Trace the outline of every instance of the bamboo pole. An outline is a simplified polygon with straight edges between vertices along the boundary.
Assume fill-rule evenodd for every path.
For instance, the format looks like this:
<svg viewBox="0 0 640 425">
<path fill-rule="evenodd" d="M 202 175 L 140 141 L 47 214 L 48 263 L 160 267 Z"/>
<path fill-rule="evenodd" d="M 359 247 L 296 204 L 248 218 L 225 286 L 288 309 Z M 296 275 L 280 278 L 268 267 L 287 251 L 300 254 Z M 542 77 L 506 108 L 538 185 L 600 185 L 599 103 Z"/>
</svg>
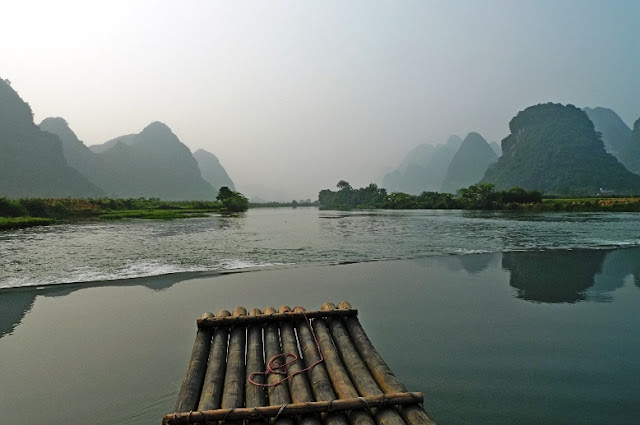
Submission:
<svg viewBox="0 0 640 425">
<path fill-rule="evenodd" d="M 294 329 L 294 324 L 290 321 L 286 321 L 281 324 L 281 331 L 282 348 L 284 353 L 291 353 L 297 356 L 298 360 L 289 365 L 287 369 L 288 383 L 292 403 L 302 403 L 315 401 L 312 394 L 308 379 L 305 373 L 300 373 L 304 368 L 302 358 L 298 349 L 298 344 Z M 308 414 L 301 417 L 299 421 L 299 425 L 321 425 L 321 421 L 314 415 Z M 292 310 L 287 306 L 281 306 L 278 313 L 287 313 Z"/>
<path fill-rule="evenodd" d="M 393 393 L 406 392 L 406 388 L 402 383 L 392 372 L 384 360 L 377 351 L 366 334 L 357 317 L 346 317 L 344 320 L 345 326 L 359 354 L 371 373 L 374 379 L 380 387 L 386 393 Z M 398 409 L 405 421 L 410 425 L 435 425 L 435 423 L 421 407 L 417 405 L 404 405 Z M 338 309 L 351 309 L 350 303 L 344 301 L 338 304 Z"/>
<path fill-rule="evenodd" d="M 317 401 L 331 401 L 337 399 L 336 393 L 333 389 L 324 361 L 317 364 L 307 372 L 310 382 L 312 390 Z M 320 359 L 319 347 L 317 346 L 311 331 L 310 324 L 306 319 L 296 321 L 296 328 L 299 342 L 303 353 L 305 366 L 308 367 L 313 364 L 317 363 Z M 323 418 L 323 422 L 327 425 L 348 425 L 348 421 L 345 415 L 341 412 L 332 412 L 326 414 Z"/>
<path fill-rule="evenodd" d="M 239 324 L 232 327 L 230 333 L 227 365 L 221 407 L 227 409 L 239 408 L 244 406 L 245 365 L 246 324 Z M 237 317 L 246 316 L 246 309 L 243 307 L 236 307 L 232 313 L 232 317 Z"/>
<path fill-rule="evenodd" d="M 323 319 L 315 319 L 312 324 L 314 330 L 322 351 L 328 373 L 334 389 L 340 399 L 353 399 L 359 396 L 341 360 L 338 352 L 334 346 L 331 337 L 328 326 Z M 375 423 L 368 411 L 361 411 L 355 410 L 348 413 L 349 420 L 352 425 L 374 425 Z"/>
<path fill-rule="evenodd" d="M 256 407 L 262 407 L 267 405 L 266 398 L 266 391 L 264 387 L 254 385 L 248 381 L 248 377 L 255 372 L 261 372 L 265 371 L 263 344 L 262 325 L 258 323 L 248 326 L 247 335 L 247 358 L 245 392 L 245 396 L 246 400 L 245 404 L 247 408 Z M 264 425 L 267 421 L 263 418 L 248 421 L 248 425 Z M 261 383 L 265 383 L 264 375 L 254 375 L 255 382 Z M 249 312 L 249 316 L 254 316 L 262 314 L 261 310 L 254 308 Z"/>
<path fill-rule="evenodd" d="M 224 326 L 220 326 L 215 329 L 212 343 L 202 392 L 198 406 L 198 410 L 210 410 L 220 408 L 224 382 L 224 378 L 226 366 L 228 335 L 228 328 Z M 218 317 L 226 317 L 231 314 L 226 310 L 222 310 L 218 312 Z"/>
<path fill-rule="evenodd" d="M 330 411 L 359 411 L 354 409 L 365 409 L 372 406 L 381 407 L 411 403 L 420 403 L 423 398 L 422 393 L 413 392 L 411 393 L 387 394 L 382 396 L 368 397 L 361 397 L 353 399 L 342 399 L 331 401 L 323 401 L 289 404 L 285 406 L 280 405 L 249 408 L 225 409 L 170 414 L 163 417 L 163 425 L 200 424 L 223 420 L 241 420 L 265 417 L 282 417 L 286 418 L 309 413 L 318 413 Z"/>
<path fill-rule="evenodd" d="M 276 356 L 282 353 L 281 348 L 278 323 L 274 321 L 270 321 L 266 323 L 264 334 L 265 358 L 267 363 Z M 274 385 L 284 377 L 281 375 L 272 373 L 267 376 L 267 383 L 274 386 L 268 387 L 269 404 L 272 406 L 277 406 L 291 403 L 289 392 L 286 384 Z M 274 425 L 295 425 L 293 419 L 285 417 L 277 417 L 273 422 Z M 264 311 L 265 315 L 271 315 L 275 314 L 275 309 L 268 307 Z M 274 363 L 281 365 L 285 362 L 276 360 Z"/>
<path fill-rule="evenodd" d="M 354 316 L 358 314 L 358 309 L 352 309 L 350 310 L 316 311 L 312 311 L 305 313 L 278 313 L 273 309 L 273 313 L 254 316 L 226 317 L 212 317 L 200 318 L 197 322 L 199 327 L 215 327 L 224 324 L 229 326 L 237 324 L 251 324 L 261 322 L 270 322 L 291 321 L 302 318 L 306 315 L 309 319 L 322 317 L 343 316 Z"/>
<path fill-rule="evenodd" d="M 212 329 L 206 329 L 198 328 L 188 368 L 178 395 L 175 407 L 175 412 L 188 412 L 196 409 L 200 394 L 206 369 L 208 355 L 211 343 L 212 333 Z M 204 313 L 200 318 L 204 319 L 214 315 L 211 313 Z"/>
<path fill-rule="evenodd" d="M 385 394 L 378 386 L 360 357 L 351 340 L 341 320 L 337 319 L 329 319 L 329 325 L 334 342 L 347 369 L 360 395 L 365 396 L 381 396 Z M 378 410 L 375 414 L 375 418 L 378 425 L 405 425 L 404 421 L 397 411 L 391 408 L 384 408 Z M 328 303 L 324 303 L 321 310 L 331 310 L 335 309 L 335 305 Z"/>
</svg>

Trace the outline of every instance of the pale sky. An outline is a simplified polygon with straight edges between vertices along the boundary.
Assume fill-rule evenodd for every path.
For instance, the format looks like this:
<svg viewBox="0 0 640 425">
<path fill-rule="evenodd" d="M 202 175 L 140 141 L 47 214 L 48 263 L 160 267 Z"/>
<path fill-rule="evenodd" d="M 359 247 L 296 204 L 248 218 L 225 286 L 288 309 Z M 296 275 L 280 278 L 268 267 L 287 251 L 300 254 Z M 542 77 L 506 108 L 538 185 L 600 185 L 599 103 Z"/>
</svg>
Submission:
<svg viewBox="0 0 640 425">
<path fill-rule="evenodd" d="M 315 198 L 320 189 L 333 187 L 342 178 L 359 187 L 377 179 L 400 162 L 408 150 L 422 142 L 442 142 L 450 135 L 478 131 L 489 141 L 499 141 L 508 134 L 508 122 L 517 112 L 533 104 L 551 101 L 592 107 L 603 106 L 615 110 L 629 126 L 640 116 L 640 0 L 376 1 L 372 0 L 300 1 L 40 1 L 3 1 L 0 31 L 0 77 L 11 80 L 13 88 L 32 106 L 37 124 L 48 116 L 62 116 L 86 145 L 101 143 L 118 136 L 138 132 L 152 121 L 164 121 L 192 151 L 202 148 L 216 154 L 239 188 L 253 182 L 283 191 L 295 198 Z"/>
</svg>

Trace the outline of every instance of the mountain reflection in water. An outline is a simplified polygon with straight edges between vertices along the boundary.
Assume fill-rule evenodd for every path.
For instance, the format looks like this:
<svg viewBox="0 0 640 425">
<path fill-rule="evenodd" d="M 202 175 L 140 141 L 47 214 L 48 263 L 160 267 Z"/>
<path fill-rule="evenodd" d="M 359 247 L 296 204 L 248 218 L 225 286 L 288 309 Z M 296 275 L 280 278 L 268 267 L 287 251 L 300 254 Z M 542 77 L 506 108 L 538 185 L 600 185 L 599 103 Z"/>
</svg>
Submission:
<svg viewBox="0 0 640 425">
<path fill-rule="evenodd" d="M 142 286 L 155 291 L 165 290 L 177 283 L 196 276 L 201 276 L 203 273 L 180 273 L 160 276 L 100 282 L 54 285 L 49 285 L 39 288 L 21 288 L 0 290 L 0 338 L 11 333 L 24 317 L 32 308 L 37 297 L 63 297 L 79 290 L 95 287 L 106 287 Z"/>
<path fill-rule="evenodd" d="M 598 250 L 549 251 L 535 252 L 518 252 L 504 253 L 502 257 L 502 267 L 510 272 L 510 285 L 517 289 L 518 298 L 528 301 L 550 303 L 572 303 L 583 301 L 607 302 L 611 300 L 610 293 L 623 286 L 628 276 L 633 276 L 636 285 L 640 286 L 640 250 L 633 248 L 610 251 Z"/>
<path fill-rule="evenodd" d="M 478 274 L 494 267 L 500 267 L 510 272 L 509 285 L 516 289 L 518 298 L 530 302 L 544 303 L 611 302 L 611 293 L 623 286 L 628 278 L 632 279 L 636 286 L 640 287 L 640 247 L 611 250 L 555 250 L 520 252 L 507 252 L 500 254 L 474 254 L 453 256 L 454 261 L 448 263 L 471 274 Z M 31 309 L 37 297 L 59 297 L 68 295 L 78 290 L 101 286 L 143 286 L 153 290 L 164 290 L 179 282 L 203 275 L 200 273 L 179 273 L 170 275 L 101 282 L 71 284 L 38 288 L 19 288 L 0 291 L 0 338 L 11 333 Z"/>
</svg>

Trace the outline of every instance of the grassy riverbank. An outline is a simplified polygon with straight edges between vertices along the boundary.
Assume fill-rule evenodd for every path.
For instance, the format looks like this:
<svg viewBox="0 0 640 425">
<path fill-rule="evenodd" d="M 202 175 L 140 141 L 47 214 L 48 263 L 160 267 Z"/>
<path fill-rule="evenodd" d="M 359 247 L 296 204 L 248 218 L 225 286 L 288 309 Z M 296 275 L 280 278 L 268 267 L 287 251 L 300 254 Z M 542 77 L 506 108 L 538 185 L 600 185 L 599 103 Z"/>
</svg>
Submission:
<svg viewBox="0 0 640 425">
<path fill-rule="evenodd" d="M 0 217 L 0 230 L 23 228 L 44 225 L 55 223 L 55 219 L 44 218 L 38 217 Z"/>
<path fill-rule="evenodd" d="M 210 213 L 220 213 L 229 211 L 221 202 L 211 201 L 176 202 L 162 201 L 156 198 L 122 199 L 51 199 L 33 198 L 13 200 L 5 198 L 0 198 L 0 229 L 11 229 L 53 224 L 59 222 L 82 220 L 113 220 L 133 218 L 170 220 L 180 218 L 203 217 Z"/>
<path fill-rule="evenodd" d="M 543 199 L 542 203 L 534 204 L 523 204 L 518 206 L 518 210 L 550 212 L 556 211 L 575 212 L 640 212 L 640 197 L 630 197 L 608 198 L 593 197 L 591 198 L 576 198 L 554 199 Z"/>
</svg>

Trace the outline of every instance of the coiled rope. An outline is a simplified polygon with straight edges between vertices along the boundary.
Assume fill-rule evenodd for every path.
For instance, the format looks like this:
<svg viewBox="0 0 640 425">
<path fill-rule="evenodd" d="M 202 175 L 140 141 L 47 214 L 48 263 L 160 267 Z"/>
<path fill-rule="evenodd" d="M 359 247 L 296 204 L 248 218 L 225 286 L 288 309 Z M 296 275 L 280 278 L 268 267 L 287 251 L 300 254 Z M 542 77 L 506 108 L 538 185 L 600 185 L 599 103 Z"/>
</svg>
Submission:
<svg viewBox="0 0 640 425">
<path fill-rule="evenodd" d="M 297 306 L 292 310 L 286 313 L 294 314 L 295 310 L 302 311 L 307 325 L 314 339 L 319 357 L 317 361 L 307 367 L 289 375 L 288 374 L 289 366 L 293 364 L 299 360 L 299 356 L 295 353 L 281 353 L 274 356 L 270 359 L 266 366 L 266 370 L 263 372 L 258 371 L 250 374 L 248 380 L 251 384 L 262 387 L 274 387 L 287 381 L 299 374 L 307 371 L 324 361 L 324 360 L 317 337 L 306 314 L 306 310 L 302 307 Z M 283 375 L 286 377 L 279 381 L 271 384 L 255 382 L 254 378 L 256 376 L 263 375 L 266 381 L 269 374 Z M 291 361 L 285 362 L 288 357 L 292 357 Z M 281 364 L 280 359 L 285 363 Z"/>
</svg>

